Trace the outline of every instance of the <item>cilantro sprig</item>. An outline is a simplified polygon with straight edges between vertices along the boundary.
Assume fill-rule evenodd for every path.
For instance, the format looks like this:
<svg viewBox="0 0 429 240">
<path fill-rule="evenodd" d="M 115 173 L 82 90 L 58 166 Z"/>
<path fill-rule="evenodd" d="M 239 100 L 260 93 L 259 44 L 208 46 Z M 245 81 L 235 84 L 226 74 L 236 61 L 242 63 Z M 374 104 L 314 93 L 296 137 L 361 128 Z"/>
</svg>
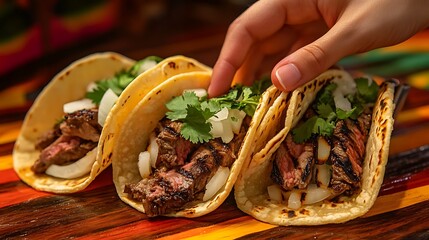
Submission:
<svg viewBox="0 0 429 240">
<path fill-rule="evenodd" d="M 338 120 L 351 119 L 357 119 L 362 112 L 364 111 L 365 105 L 373 103 L 376 101 L 379 87 L 375 82 L 370 79 L 364 78 L 356 78 L 355 81 L 357 90 L 355 94 L 346 96 L 349 101 L 350 101 L 352 108 L 348 111 L 338 108 L 336 108 L 332 93 L 337 88 L 337 84 L 331 83 L 324 87 L 318 94 L 312 106 L 311 106 L 315 111 L 318 114 L 306 120 L 292 130 L 293 140 L 297 143 L 302 143 L 306 141 L 314 135 L 331 136 Z"/>
<path fill-rule="evenodd" d="M 149 61 L 154 61 L 158 64 L 163 59 L 156 56 L 149 56 L 135 63 L 132 67 L 127 70 L 122 70 L 116 73 L 113 77 L 98 81 L 95 82 L 96 85 L 94 89 L 86 93 L 86 97 L 90 99 L 97 105 L 99 105 L 103 96 L 108 89 L 111 89 L 115 94 L 119 96 L 128 85 L 142 72 L 141 67 L 144 64 Z"/>
<path fill-rule="evenodd" d="M 177 120 L 183 122 L 180 134 L 186 139 L 194 143 L 201 143 L 206 142 L 213 138 L 210 132 L 212 126 L 208 120 L 223 108 L 243 110 L 248 116 L 253 116 L 262 94 L 270 84 L 269 79 L 264 79 L 254 83 L 251 87 L 236 85 L 226 94 L 222 96 L 208 99 L 205 97 L 199 98 L 194 92 L 188 91 L 184 92 L 181 96 L 175 97 L 165 105 L 169 111 L 165 114 L 167 118 L 174 121 Z"/>
</svg>

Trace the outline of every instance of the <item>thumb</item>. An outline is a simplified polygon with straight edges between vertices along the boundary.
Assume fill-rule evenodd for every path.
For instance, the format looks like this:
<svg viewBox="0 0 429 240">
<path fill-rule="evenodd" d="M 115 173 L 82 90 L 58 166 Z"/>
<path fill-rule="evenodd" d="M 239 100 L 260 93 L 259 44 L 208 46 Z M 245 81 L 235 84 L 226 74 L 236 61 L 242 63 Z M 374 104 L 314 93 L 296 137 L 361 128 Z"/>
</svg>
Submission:
<svg viewBox="0 0 429 240">
<path fill-rule="evenodd" d="M 356 49 L 354 45 L 350 44 L 350 38 L 343 38 L 338 34 L 331 29 L 325 35 L 313 42 L 297 50 L 280 61 L 272 70 L 271 77 L 273 84 L 279 89 L 283 91 L 291 91 L 311 80 L 336 63 L 341 58 L 352 52 L 350 46 Z"/>
</svg>

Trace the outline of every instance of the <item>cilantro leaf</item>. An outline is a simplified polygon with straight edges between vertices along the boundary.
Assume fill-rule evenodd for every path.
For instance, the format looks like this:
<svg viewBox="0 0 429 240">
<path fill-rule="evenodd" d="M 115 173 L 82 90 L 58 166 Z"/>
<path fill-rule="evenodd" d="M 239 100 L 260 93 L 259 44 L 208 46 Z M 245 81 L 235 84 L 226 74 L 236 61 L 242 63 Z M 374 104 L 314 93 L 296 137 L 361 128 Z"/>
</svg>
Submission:
<svg viewBox="0 0 429 240">
<path fill-rule="evenodd" d="M 194 143 L 205 142 L 209 141 L 212 137 L 210 133 L 211 128 L 211 124 L 208 122 L 206 122 L 205 113 L 201 111 L 197 107 L 191 106 L 187 106 L 187 117 L 183 121 L 184 124 L 182 125 L 181 134 L 184 138 Z"/>
<path fill-rule="evenodd" d="M 333 122 L 329 122 L 322 118 L 315 116 L 314 116 L 309 119 L 297 127 L 292 130 L 293 138 L 294 142 L 298 143 L 302 143 L 309 139 L 310 139 L 313 134 L 317 134 L 325 136 L 328 136 L 332 134 L 335 127 L 335 125 Z"/>
<path fill-rule="evenodd" d="M 139 71 L 140 67 L 144 62 L 148 60 L 158 62 L 162 60 L 160 57 L 150 56 L 146 58 L 135 63 L 131 68 L 127 70 L 123 69 L 115 74 L 113 77 L 105 79 L 100 80 L 95 82 L 96 87 L 90 91 L 86 93 L 86 97 L 92 100 L 95 104 L 99 105 L 103 96 L 108 89 L 111 89 L 115 94 L 119 96 L 128 85 L 139 75 Z"/>
<path fill-rule="evenodd" d="M 166 117 L 173 121 L 177 120 L 183 122 L 181 134 L 184 138 L 196 143 L 206 142 L 213 138 L 210 132 L 211 130 L 211 124 L 208 120 L 225 107 L 229 109 L 237 109 L 245 111 L 249 116 L 253 115 L 258 104 L 261 94 L 265 89 L 266 84 L 263 84 L 257 81 L 258 86 L 249 87 L 238 85 L 234 86 L 227 94 L 219 97 L 208 99 L 205 97 L 201 98 L 197 97 L 195 93 L 190 91 L 186 91 L 180 96 L 174 98 L 165 105 L 169 111 L 166 113 Z"/>
<path fill-rule="evenodd" d="M 377 98 L 379 89 L 379 87 L 373 80 L 365 78 L 357 78 L 356 80 L 355 78 L 357 88 L 358 96 L 359 97 L 366 103 L 371 102 L 375 102 Z"/>
</svg>

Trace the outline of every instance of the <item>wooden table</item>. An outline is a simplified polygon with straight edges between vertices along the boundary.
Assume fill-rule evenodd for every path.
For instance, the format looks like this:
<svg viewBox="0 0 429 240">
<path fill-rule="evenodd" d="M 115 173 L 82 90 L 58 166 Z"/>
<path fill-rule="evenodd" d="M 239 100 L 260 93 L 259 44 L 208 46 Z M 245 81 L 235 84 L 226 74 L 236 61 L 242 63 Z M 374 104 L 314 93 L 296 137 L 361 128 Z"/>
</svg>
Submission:
<svg viewBox="0 0 429 240">
<path fill-rule="evenodd" d="M 111 168 L 106 169 L 84 192 L 67 195 L 57 195 L 36 191 L 20 181 L 12 168 L 12 149 L 21 127 L 23 116 L 19 114 L 10 119 L 4 113 L 0 125 L 0 239 L 18 238 L 39 239 L 61 239 L 68 238 L 87 239 L 100 238 L 119 239 L 126 238 L 149 239 L 231 239 L 235 238 L 252 239 L 275 239 L 279 238 L 302 239 L 394 239 L 402 238 L 411 239 L 429 239 L 429 100 L 427 91 L 412 88 L 403 110 L 397 117 L 390 148 L 390 159 L 380 194 L 373 208 L 364 216 L 346 223 L 307 227 L 279 227 L 260 222 L 245 214 L 237 208 L 232 195 L 214 212 L 202 217 L 193 219 L 158 217 L 149 219 L 144 215 L 120 201 L 113 186 Z M 217 36 L 197 41 L 191 49 L 189 42 L 178 46 L 183 49 L 183 54 L 198 58 L 203 58 L 203 62 L 213 63 L 224 35 Z M 171 51 L 165 46 L 151 51 L 157 51 L 167 54 Z M 134 59 L 139 54 L 134 52 Z"/>
</svg>

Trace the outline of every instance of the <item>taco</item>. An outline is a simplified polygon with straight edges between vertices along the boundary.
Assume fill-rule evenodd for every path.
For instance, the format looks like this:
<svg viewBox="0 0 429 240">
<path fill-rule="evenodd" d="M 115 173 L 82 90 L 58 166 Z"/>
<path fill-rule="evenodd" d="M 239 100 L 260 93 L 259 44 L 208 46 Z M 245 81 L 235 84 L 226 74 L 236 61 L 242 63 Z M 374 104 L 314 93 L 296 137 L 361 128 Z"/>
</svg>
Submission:
<svg viewBox="0 0 429 240">
<path fill-rule="evenodd" d="M 279 92 L 272 86 L 262 94 L 267 87 L 267 81 L 260 81 L 251 87 L 235 86 L 224 96 L 207 99 L 206 93 L 211 77 L 211 72 L 194 72 L 176 75 L 153 89 L 138 104 L 124 123 L 112 152 L 104 152 L 112 157 L 113 179 L 119 197 L 126 203 L 150 217 L 162 215 L 180 217 L 198 217 L 215 210 L 228 196 L 239 173 L 246 154 L 253 148 L 258 149 L 262 146 L 251 145 L 250 139 L 256 138 L 255 131 L 266 111 L 266 106 L 270 105 Z"/>
<path fill-rule="evenodd" d="M 69 193 L 79 191 L 88 186 L 100 172 L 110 165 L 110 160 L 102 158 L 103 143 L 113 139 L 112 134 L 107 135 L 104 130 L 113 124 L 118 124 L 119 120 L 113 121 L 112 114 L 126 115 L 126 108 L 122 108 L 116 105 L 123 105 L 136 103 L 131 95 L 136 94 L 143 95 L 148 92 L 150 88 L 176 74 L 182 72 L 208 68 L 201 64 L 180 56 L 169 58 L 162 61 L 156 57 L 149 57 L 137 62 L 119 54 L 109 52 L 90 55 L 73 63 L 54 77 L 52 81 L 41 92 L 27 114 L 19 136 L 14 146 L 13 157 L 14 169 L 22 180 L 37 190 L 60 193 Z"/>
<path fill-rule="evenodd" d="M 388 157 L 390 137 L 393 128 L 394 92 L 396 83 L 387 80 L 379 86 L 370 78 L 352 78 L 347 72 L 340 70 L 328 70 L 309 83 L 288 94 L 280 95 L 279 98 L 286 99 L 288 105 L 278 122 L 272 122 L 268 128 L 274 129 L 278 133 L 269 140 L 264 148 L 253 155 L 249 155 L 235 186 L 235 197 L 238 208 L 259 220 L 278 225 L 315 225 L 344 222 L 361 216 L 367 212 L 374 203 L 382 183 Z M 264 119 L 269 119 L 271 114 L 267 114 Z"/>
</svg>

